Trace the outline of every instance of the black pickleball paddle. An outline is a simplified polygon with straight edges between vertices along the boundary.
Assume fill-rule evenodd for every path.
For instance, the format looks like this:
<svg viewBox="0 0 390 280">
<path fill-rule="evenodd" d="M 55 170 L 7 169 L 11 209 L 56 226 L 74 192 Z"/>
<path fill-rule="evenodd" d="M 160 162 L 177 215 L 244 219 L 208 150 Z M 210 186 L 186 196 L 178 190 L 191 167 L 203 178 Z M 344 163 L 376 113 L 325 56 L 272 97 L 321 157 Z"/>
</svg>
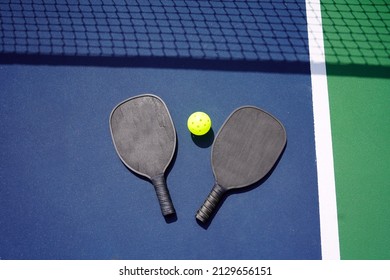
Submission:
<svg viewBox="0 0 390 280">
<path fill-rule="evenodd" d="M 264 178 L 273 167 L 281 154 L 286 144 L 286 134 L 284 126 L 274 117 L 268 113 L 258 108 L 251 106 L 245 106 L 237 109 L 229 116 L 219 131 L 213 143 L 211 161 L 215 179 L 215 183 L 210 193 L 204 203 L 198 211 L 195 218 L 202 223 L 207 223 L 212 215 L 224 194 L 229 190 L 242 188 L 253 184 Z"/>
<path fill-rule="evenodd" d="M 152 94 L 146 94 L 133 97 L 124 101 L 115 107 L 110 116 L 110 128 L 113 141 L 116 151 L 123 163 L 132 171 L 149 179 L 154 186 L 160 204 L 161 212 L 165 217 L 176 213 L 166 184 L 165 173 L 174 155 L 176 147 L 176 133 L 172 119 L 166 106 L 162 99 Z"/>
</svg>

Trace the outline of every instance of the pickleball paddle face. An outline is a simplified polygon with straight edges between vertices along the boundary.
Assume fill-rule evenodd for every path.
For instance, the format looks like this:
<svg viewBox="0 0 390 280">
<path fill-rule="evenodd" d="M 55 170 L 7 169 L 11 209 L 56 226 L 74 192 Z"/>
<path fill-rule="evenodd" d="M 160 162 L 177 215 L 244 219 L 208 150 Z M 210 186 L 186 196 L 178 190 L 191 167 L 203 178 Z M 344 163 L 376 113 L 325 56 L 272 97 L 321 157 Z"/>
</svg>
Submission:
<svg viewBox="0 0 390 280">
<path fill-rule="evenodd" d="M 110 117 L 110 128 L 113 141 L 117 153 L 122 161 L 130 170 L 151 180 L 155 188 L 160 203 L 160 207 L 163 215 L 167 216 L 175 213 L 173 205 L 166 185 L 165 176 L 165 172 L 171 161 L 174 155 L 176 147 L 176 132 L 169 112 L 165 104 L 159 97 L 149 94 L 145 94 L 128 99 L 116 106 L 113 110 Z"/>
<path fill-rule="evenodd" d="M 282 124 L 274 117 L 268 113 L 258 108 L 249 106 L 239 108 L 233 112 L 225 122 L 218 133 L 213 144 L 211 160 L 215 180 L 215 184 L 211 192 L 201 208 L 197 211 L 196 219 L 206 224 L 225 192 L 229 190 L 242 188 L 253 184 L 265 177 L 275 164 L 282 152 L 286 144 L 286 133 Z"/>
</svg>

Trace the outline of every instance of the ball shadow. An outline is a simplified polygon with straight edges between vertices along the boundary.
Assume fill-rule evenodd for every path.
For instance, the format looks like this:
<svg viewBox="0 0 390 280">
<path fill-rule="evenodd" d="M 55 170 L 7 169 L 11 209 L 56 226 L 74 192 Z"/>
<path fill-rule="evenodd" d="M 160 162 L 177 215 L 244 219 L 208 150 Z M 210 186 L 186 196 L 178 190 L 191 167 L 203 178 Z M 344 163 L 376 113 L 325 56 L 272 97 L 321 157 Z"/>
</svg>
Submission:
<svg viewBox="0 0 390 280">
<path fill-rule="evenodd" d="M 212 128 L 204 135 L 200 136 L 199 136 L 192 134 L 191 133 L 191 138 L 195 145 L 196 145 L 201 148 L 206 148 L 210 147 L 213 143 L 214 139 L 214 132 Z"/>
</svg>

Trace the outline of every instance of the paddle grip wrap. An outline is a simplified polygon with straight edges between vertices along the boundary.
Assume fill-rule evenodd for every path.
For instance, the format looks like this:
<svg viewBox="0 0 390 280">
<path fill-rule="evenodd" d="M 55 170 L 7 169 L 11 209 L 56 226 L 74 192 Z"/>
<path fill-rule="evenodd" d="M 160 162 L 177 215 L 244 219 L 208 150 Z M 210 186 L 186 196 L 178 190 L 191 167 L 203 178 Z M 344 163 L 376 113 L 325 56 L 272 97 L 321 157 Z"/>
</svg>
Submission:
<svg viewBox="0 0 390 280">
<path fill-rule="evenodd" d="M 207 223 L 210 218 L 218 205 L 225 191 L 222 187 L 217 184 L 215 184 L 212 189 L 210 193 L 202 206 L 198 211 L 196 215 L 196 219 L 199 221 L 203 223 Z"/>
<path fill-rule="evenodd" d="M 165 216 L 175 214 L 175 210 L 169 193 L 164 175 L 165 174 L 159 174 L 161 175 L 154 176 L 151 180 L 155 188 L 156 193 L 158 198 L 162 214 Z"/>
</svg>

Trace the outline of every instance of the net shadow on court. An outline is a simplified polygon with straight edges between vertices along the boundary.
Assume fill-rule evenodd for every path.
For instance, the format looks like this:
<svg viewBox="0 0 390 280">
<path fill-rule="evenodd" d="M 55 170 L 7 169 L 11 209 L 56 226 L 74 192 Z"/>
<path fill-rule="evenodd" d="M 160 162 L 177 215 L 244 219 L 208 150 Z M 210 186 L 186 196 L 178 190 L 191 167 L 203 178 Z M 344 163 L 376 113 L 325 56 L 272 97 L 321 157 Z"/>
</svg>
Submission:
<svg viewBox="0 0 390 280">
<path fill-rule="evenodd" d="M 121 67 L 140 67 L 202 69 L 245 71 L 257 71 L 291 73 L 310 73 L 305 1 L 292 0 L 286 1 L 137 1 L 82 1 L 61 0 L 53 1 L 37 1 L 31 2 L 9 0 L 0 3 L 0 58 L 3 63 L 71 65 L 87 65 Z M 332 51 L 326 54 L 330 72 L 342 75 L 359 75 L 359 68 L 365 69 L 368 75 L 386 76 L 390 66 L 389 33 L 389 25 L 390 6 L 384 2 L 373 4 L 353 4 L 335 5 L 330 9 L 322 11 L 323 23 L 331 31 L 324 40 L 330 42 Z"/>
</svg>

